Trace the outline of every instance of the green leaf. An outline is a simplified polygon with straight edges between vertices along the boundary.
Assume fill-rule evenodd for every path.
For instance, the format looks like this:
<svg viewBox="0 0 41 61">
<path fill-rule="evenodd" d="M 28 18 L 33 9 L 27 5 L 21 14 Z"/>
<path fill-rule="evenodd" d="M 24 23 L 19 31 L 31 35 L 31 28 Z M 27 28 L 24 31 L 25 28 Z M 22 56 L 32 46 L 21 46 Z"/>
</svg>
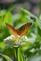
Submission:
<svg viewBox="0 0 41 61">
<path fill-rule="evenodd" d="M 31 16 L 35 18 L 38 18 L 29 11 L 25 9 L 21 8 L 20 14 L 21 13 L 27 14 L 29 17 Z"/>
<path fill-rule="evenodd" d="M 13 61 L 9 56 L 2 54 L 1 55 L 2 57 L 6 59 L 6 61 Z"/>
<path fill-rule="evenodd" d="M 38 26 L 38 33 L 41 37 L 41 30 Z"/>
<path fill-rule="evenodd" d="M 0 41 L 1 41 L 10 35 L 10 34 L 7 28 L 3 26 L 1 29 L 0 36 Z"/>
<path fill-rule="evenodd" d="M 41 15 L 40 15 L 37 21 L 37 24 L 40 29 L 41 29 Z"/>
<path fill-rule="evenodd" d="M 6 23 L 12 24 L 12 19 L 14 19 L 12 18 L 13 16 L 12 16 L 12 13 L 8 11 L 2 11 L 2 13 L 0 13 L 0 30 L 2 26 L 5 26 Z M 2 13 L 3 13 L 3 14 Z"/>
<path fill-rule="evenodd" d="M 12 18 L 13 20 L 12 16 L 13 17 L 11 12 L 7 11 L 4 18 L 4 23 L 7 23 L 12 24 Z"/>
<path fill-rule="evenodd" d="M 32 43 L 30 42 L 26 42 L 21 46 L 23 51 L 25 51 L 32 46 Z"/>
<path fill-rule="evenodd" d="M 2 49 L 6 47 L 4 46 L 6 46 L 4 42 L 0 42 L 0 48 L 2 48 Z"/>
</svg>

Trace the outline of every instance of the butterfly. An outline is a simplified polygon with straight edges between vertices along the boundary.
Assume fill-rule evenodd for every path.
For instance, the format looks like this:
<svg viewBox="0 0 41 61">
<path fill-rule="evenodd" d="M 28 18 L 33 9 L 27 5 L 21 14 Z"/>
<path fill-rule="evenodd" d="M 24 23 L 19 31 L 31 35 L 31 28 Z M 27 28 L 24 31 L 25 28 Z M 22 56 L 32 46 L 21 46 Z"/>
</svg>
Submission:
<svg viewBox="0 0 41 61">
<path fill-rule="evenodd" d="M 15 29 L 12 25 L 8 24 L 6 24 L 6 26 L 12 34 L 16 37 L 18 34 L 18 36 L 22 36 L 26 34 L 29 30 L 31 27 L 32 23 L 28 23 L 26 24 L 25 24 L 18 29 Z"/>
<path fill-rule="evenodd" d="M 8 24 L 6 24 L 6 26 L 11 33 L 12 35 L 7 37 L 7 38 L 4 39 L 4 41 L 11 40 L 13 40 L 15 46 L 20 45 L 23 40 L 20 40 L 26 37 L 24 37 L 31 27 L 32 23 L 28 23 L 26 24 L 25 24 L 18 29 L 15 29 L 12 25 Z"/>
</svg>

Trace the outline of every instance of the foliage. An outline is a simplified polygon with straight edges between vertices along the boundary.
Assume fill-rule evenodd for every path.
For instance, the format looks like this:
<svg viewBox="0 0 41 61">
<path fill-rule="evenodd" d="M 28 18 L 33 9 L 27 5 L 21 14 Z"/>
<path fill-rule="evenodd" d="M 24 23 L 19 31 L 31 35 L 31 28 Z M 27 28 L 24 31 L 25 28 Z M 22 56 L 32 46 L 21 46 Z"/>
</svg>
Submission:
<svg viewBox="0 0 41 61">
<path fill-rule="evenodd" d="M 35 61 L 35 56 L 38 59 L 39 58 L 39 60 L 38 61 L 41 60 L 39 57 L 41 57 L 41 15 L 38 17 L 33 15 L 33 14 L 28 11 L 26 9 L 21 9 L 19 13 L 17 13 L 16 15 L 13 15 L 11 12 L 6 10 L 5 11 L 0 11 L 0 57 L 2 57 L 0 59 L 2 58 L 3 59 L 3 61 Z M 27 23 L 32 23 L 32 27 L 30 29 L 27 34 L 19 39 L 19 42 L 21 41 L 21 43 L 18 44 L 18 42 L 16 42 L 16 44 L 14 44 L 14 41 L 16 41 L 17 39 L 14 39 L 14 38 L 11 40 L 4 41 L 4 40 L 6 37 L 10 36 L 11 34 L 8 29 L 6 28 L 6 23 L 10 24 L 15 27 L 16 29 L 20 28 L 23 25 Z M 38 58 L 37 57 L 38 57 Z"/>
</svg>

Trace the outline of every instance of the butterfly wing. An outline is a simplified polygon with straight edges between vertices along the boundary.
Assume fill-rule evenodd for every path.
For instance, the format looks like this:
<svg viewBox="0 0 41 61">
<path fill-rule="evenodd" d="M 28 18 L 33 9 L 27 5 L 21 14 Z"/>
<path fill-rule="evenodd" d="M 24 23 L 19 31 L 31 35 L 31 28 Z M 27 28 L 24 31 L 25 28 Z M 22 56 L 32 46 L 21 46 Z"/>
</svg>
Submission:
<svg viewBox="0 0 41 61">
<path fill-rule="evenodd" d="M 10 33 L 14 35 L 15 36 L 19 35 L 17 33 L 17 32 L 13 26 L 9 24 L 6 24 L 6 27 L 9 29 Z"/>
</svg>

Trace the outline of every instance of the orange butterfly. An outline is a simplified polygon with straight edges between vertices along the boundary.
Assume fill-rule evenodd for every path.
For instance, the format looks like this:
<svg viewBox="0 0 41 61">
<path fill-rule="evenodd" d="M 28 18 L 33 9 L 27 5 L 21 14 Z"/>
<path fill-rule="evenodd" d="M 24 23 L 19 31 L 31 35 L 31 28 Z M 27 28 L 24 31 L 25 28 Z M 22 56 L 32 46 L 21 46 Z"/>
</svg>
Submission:
<svg viewBox="0 0 41 61">
<path fill-rule="evenodd" d="M 13 35 L 16 36 L 18 35 L 21 36 L 25 35 L 29 30 L 32 24 L 33 23 L 28 23 L 24 25 L 18 29 L 16 29 L 11 25 L 10 24 L 6 24 L 6 26 Z"/>
</svg>

